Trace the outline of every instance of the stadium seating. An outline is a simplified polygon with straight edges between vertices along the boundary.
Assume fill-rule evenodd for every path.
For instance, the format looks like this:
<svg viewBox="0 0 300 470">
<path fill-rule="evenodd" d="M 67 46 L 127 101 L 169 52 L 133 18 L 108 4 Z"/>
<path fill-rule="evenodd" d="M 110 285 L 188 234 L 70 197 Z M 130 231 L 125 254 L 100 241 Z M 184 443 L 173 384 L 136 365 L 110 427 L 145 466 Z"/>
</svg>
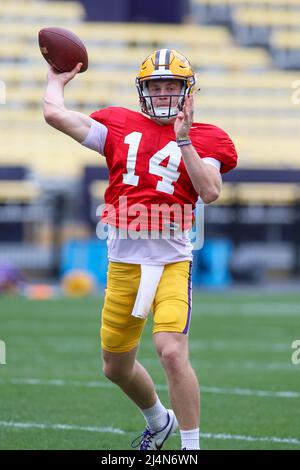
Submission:
<svg viewBox="0 0 300 470">
<path fill-rule="evenodd" d="M 271 49 L 272 58 L 276 67 L 283 69 L 300 69 L 300 63 L 299 29 L 300 19 L 300 4 L 298 0 L 228 0 L 224 1 L 218 0 L 193 0 L 194 10 L 195 17 L 202 22 L 213 23 L 227 23 L 231 28 L 239 44 L 250 46 L 265 46 Z"/>
<path fill-rule="evenodd" d="M 269 35 L 268 27 L 273 28 L 275 24 L 270 24 L 271 19 L 267 13 L 275 11 L 281 10 L 286 12 L 291 11 L 299 13 L 299 4 L 298 0 L 192 0 L 193 10 L 193 16 L 197 22 L 211 24 L 226 24 L 236 32 L 238 30 L 240 35 L 238 40 L 249 41 L 253 44 L 257 44 L 257 39 L 268 41 Z M 267 29 L 263 31 L 258 29 L 254 23 L 254 28 L 248 28 L 249 18 L 247 11 L 256 8 L 261 8 L 261 14 L 257 16 L 258 24 L 263 21 L 269 23 Z M 246 10 L 246 13 L 241 14 L 241 25 L 238 24 L 239 20 L 237 12 Z M 254 21 L 257 20 L 255 16 Z"/>
<path fill-rule="evenodd" d="M 271 36 L 270 42 L 272 55 L 274 62 L 279 68 L 286 69 L 291 69 L 299 67 L 300 59 L 300 31 L 290 30 L 281 30 L 279 31 L 275 31 Z"/>
<path fill-rule="evenodd" d="M 250 183 L 252 184 L 241 183 L 236 186 L 235 191 L 236 200 L 237 200 L 242 204 L 260 204 L 262 203 L 266 205 L 287 205 L 294 204 L 295 200 L 299 199 L 300 194 L 298 185 L 288 183 L 282 184 Z"/>
<path fill-rule="evenodd" d="M 288 29 L 297 28 L 300 23 L 300 9 L 283 9 L 257 8 L 242 7 L 235 10 L 233 14 L 233 30 L 240 44 L 254 46 L 252 45 L 269 46 L 272 32 L 284 28 Z"/>
<path fill-rule="evenodd" d="M 279 7 L 286 7 L 290 6 L 295 7 L 299 6 L 298 0 L 193 0 L 193 3 L 198 4 L 203 4 L 204 6 L 211 7 L 216 6 L 223 7 L 230 6 L 234 7 L 239 6 L 251 6 L 249 7 L 255 6 L 272 7 L 270 8 Z"/>
<path fill-rule="evenodd" d="M 12 180 L 7 181 L 1 181 L 0 190 L 0 204 L 10 202 L 28 203 L 33 201 L 37 199 L 40 194 L 40 191 L 38 187 L 35 183 L 28 181 Z"/>
<path fill-rule="evenodd" d="M 0 46 L 0 79 L 6 83 L 6 105 L 0 105 L 0 128 L 5 137 L 0 148 L 0 164 L 24 164 L 43 177 L 79 178 L 85 165 L 98 162 L 99 166 L 104 165 L 104 160 L 71 140 L 51 129 L 44 123 L 41 106 L 46 80 L 47 67 L 37 47 L 37 33 L 40 28 L 52 24 L 62 25 L 76 32 L 85 42 L 89 53 L 90 65 L 88 72 L 79 76 L 68 87 L 65 94 L 67 105 L 83 112 L 88 113 L 105 106 L 127 106 L 138 111 L 139 107 L 134 82 L 138 66 L 148 53 L 158 47 L 176 47 L 190 58 L 198 74 L 198 84 L 201 90 L 196 97 L 195 119 L 204 122 L 210 122 L 226 129 L 236 143 L 240 158 L 240 166 L 253 168 L 285 166 L 291 168 L 300 168 L 300 147 L 297 141 L 299 109 L 292 101 L 293 85 L 299 78 L 297 71 L 282 71 L 273 67 L 272 56 L 276 65 L 275 51 L 298 50 L 299 32 L 285 29 L 295 25 L 300 17 L 299 1 L 289 0 L 270 0 L 256 1 L 220 0 L 194 1 L 195 8 L 200 4 L 206 8 L 230 8 L 231 21 L 243 28 L 267 26 L 272 42 L 272 54 L 260 47 L 246 48 L 238 45 L 235 39 L 225 26 L 191 24 L 179 27 L 175 25 L 98 23 L 84 23 L 84 10 L 79 2 L 63 2 L 23 0 L 17 2 L 2 0 L 0 8 L 0 24 L 3 40 Z M 63 158 L 56 159 L 58 147 Z M 285 30 L 278 30 L 278 25 L 284 26 Z M 259 15 L 262 10 L 268 14 Z"/>
<path fill-rule="evenodd" d="M 33 22 L 44 21 L 67 22 L 75 22 L 83 19 L 84 15 L 84 10 L 80 2 L 74 2 L 68 1 L 64 2 L 54 1 L 49 2 L 43 1 L 18 0 L 17 2 L 12 0 L 2 0 L 0 6 L 0 16 L 4 21 L 9 20 L 13 22 L 20 20 L 24 22 L 28 21 L 31 27 Z"/>
</svg>

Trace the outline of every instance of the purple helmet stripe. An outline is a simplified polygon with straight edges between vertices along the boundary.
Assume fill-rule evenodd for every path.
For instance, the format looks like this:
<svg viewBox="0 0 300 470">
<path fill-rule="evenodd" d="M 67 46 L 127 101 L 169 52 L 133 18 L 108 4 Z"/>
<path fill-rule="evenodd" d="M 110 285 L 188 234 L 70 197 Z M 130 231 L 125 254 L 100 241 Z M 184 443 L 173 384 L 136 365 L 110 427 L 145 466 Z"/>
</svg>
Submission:
<svg viewBox="0 0 300 470">
<path fill-rule="evenodd" d="M 156 50 L 155 59 L 155 70 L 158 70 L 159 68 L 159 64 L 160 50 L 158 50 L 157 52 Z"/>
<path fill-rule="evenodd" d="M 165 68 L 166 70 L 169 69 L 169 64 L 170 60 L 171 50 L 168 49 L 166 53 Z"/>
</svg>

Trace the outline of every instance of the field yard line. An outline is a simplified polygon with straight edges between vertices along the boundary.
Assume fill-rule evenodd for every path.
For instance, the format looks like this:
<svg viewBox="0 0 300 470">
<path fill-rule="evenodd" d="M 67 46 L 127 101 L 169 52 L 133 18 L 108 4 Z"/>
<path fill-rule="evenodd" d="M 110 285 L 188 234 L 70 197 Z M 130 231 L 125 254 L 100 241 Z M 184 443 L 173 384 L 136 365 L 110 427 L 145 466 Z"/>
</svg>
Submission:
<svg viewBox="0 0 300 470">
<path fill-rule="evenodd" d="M 255 436 L 236 435 L 220 433 L 216 434 L 212 433 L 201 433 L 201 437 L 208 439 L 232 440 L 246 441 L 251 442 L 266 442 L 279 443 L 296 445 L 300 445 L 300 439 L 292 438 L 282 438 L 270 436 L 261 437 Z"/>
<path fill-rule="evenodd" d="M 221 340 L 193 340 L 189 339 L 189 349 L 192 351 L 212 351 L 210 350 L 219 351 L 245 351 L 245 350 L 253 352 L 284 352 L 291 351 L 291 345 L 292 341 L 284 343 L 282 342 L 270 343 L 265 340 L 258 341 L 236 340 L 227 340 L 229 341 Z M 153 340 L 144 340 L 142 346 L 153 347 Z"/>
<path fill-rule="evenodd" d="M 300 392 L 288 391 L 272 391 L 256 390 L 236 388 L 228 388 L 210 387 L 206 387 L 201 387 L 202 392 L 208 393 L 219 394 L 239 395 L 250 396 L 264 397 L 287 398 L 300 398 Z"/>
<path fill-rule="evenodd" d="M 290 362 L 270 362 L 262 364 L 252 361 L 247 361 L 243 362 L 239 361 L 228 361 L 222 364 L 222 368 L 233 369 L 237 370 L 237 366 L 238 367 L 244 370 L 267 371 L 274 371 L 278 370 L 295 373 L 298 369 Z M 197 365 L 202 366 L 202 368 L 214 366 L 217 364 L 213 361 L 198 359 L 191 358 L 192 365 Z M 143 358 L 141 362 L 145 366 L 157 366 L 159 360 L 155 358 Z"/>
<path fill-rule="evenodd" d="M 284 317 L 289 316 L 299 316 L 299 304 L 295 302 L 296 303 L 252 303 L 252 302 L 241 304 L 227 303 L 225 301 L 221 303 L 212 303 L 210 302 L 201 304 L 200 307 L 197 303 L 197 310 L 195 307 L 192 315 L 239 315 L 254 316 L 261 315 L 280 316 Z"/>
<path fill-rule="evenodd" d="M 69 380 L 71 381 L 67 381 L 59 379 L 47 380 L 30 378 L 28 379 L 12 379 L 6 381 L 0 378 L 0 384 L 9 383 L 16 385 L 59 386 L 63 387 L 65 386 L 91 388 L 100 388 L 104 389 L 106 388 L 110 389 L 116 386 L 109 382 L 92 381 L 88 382 Z M 300 398 L 300 392 L 292 391 L 270 391 L 239 388 L 214 387 L 202 386 L 201 391 L 205 393 L 217 394 L 251 396 L 281 398 Z M 157 384 L 156 386 L 157 390 L 167 390 L 167 386 L 163 384 Z"/>
<path fill-rule="evenodd" d="M 222 351 L 226 350 L 231 351 L 245 351 L 243 350 L 258 352 L 286 352 L 291 350 L 291 342 L 293 341 L 282 343 L 284 342 L 275 342 L 271 343 L 263 338 L 261 341 L 241 340 L 202 340 L 196 339 L 198 340 L 189 340 L 189 347 L 191 351 L 200 350 L 211 350 Z M 154 342 L 148 341 L 144 341 L 147 345 L 148 346 L 152 346 Z"/>
<path fill-rule="evenodd" d="M 27 429 L 41 429 L 64 430 L 73 430 L 102 433 L 125 434 L 123 430 L 116 428 L 109 427 L 83 426 L 78 426 L 63 424 L 54 424 L 32 423 L 24 423 L 9 421 L 0 421 L 0 427 L 9 427 Z"/>
<path fill-rule="evenodd" d="M 10 427 L 22 429 L 41 429 L 45 430 L 49 429 L 56 430 L 66 430 L 83 431 L 99 433 L 109 433 L 126 435 L 130 433 L 120 429 L 108 427 L 84 426 L 78 426 L 63 424 L 28 423 L 24 423 L 9 421 L 0 421 L 0 427 Z M 285 438 L 269 436 L 255 436 L 235 435 L 223 433 L 201 433 L 202 437 L 207 439 L 230 440 L 235 440 L 251 442 L 263 442 L 289 444 L 296 445 L 300 445 L 300 440 L 295 438 Z"/>
</svg>

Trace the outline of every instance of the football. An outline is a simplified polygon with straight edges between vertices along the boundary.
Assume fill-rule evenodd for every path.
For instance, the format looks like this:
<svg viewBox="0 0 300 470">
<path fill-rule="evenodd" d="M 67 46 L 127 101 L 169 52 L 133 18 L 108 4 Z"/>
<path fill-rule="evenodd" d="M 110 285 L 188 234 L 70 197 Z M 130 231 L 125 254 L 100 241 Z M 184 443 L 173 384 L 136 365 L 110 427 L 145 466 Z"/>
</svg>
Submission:
<svg viewBox="0 0 300 470">
<path fill-rule="evenodd" d="M 45 60 L 59 72 L 66 72 L 71 71 L 80 61 L 83 64 L 79 73 L 86 71 L 88 67 L 88 55 L 85 47 L 83 43 L 77 35 L 67 29 L 56 27 L 49 27 L 40 30 L 38 37 L 40 50 Z"/>
</svg>

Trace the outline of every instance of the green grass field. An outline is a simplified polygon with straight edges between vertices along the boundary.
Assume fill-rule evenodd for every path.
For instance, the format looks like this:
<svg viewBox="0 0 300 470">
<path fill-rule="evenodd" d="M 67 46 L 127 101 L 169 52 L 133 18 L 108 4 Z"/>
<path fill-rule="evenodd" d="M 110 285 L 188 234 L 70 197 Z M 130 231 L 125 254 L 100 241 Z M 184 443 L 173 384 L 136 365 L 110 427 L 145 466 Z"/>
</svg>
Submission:
<svg viewBox="0 0 300 470">
<path fill-rule="evenodd" d="M 6 365 L 0 365 L 0 449 L 129 449 L 131 441 L 144 429 L 144 421 L 138 410 L 113 386 L 102 376 L 98 336 L 102 301 L 93 298 L 80 300 L 59 299 L 50 301 L 32 301 L 20 298 L 1 297 L 0 302 L 0 339 L 6 342 Z M 300 294 L 242 294 L 194 293 L 193 314 L 190 338 L 192 363 L 196 370 L 202 387 L 202 417 L 201 428 L 203 449 L 300 449 L 300 365 L 293 365 L 291 361 L 292 350 L 291 343 L 300 337 Z M 148 369 L 157 385 L 162 402 L 169 404 L 164 375 L 159 365 L 152 342 L 150 317 L 144 336 L 138 357 Z M 179 449 L 181 444 L 178 433 L 166 444 L 166 449 Z"/>
</svg>

